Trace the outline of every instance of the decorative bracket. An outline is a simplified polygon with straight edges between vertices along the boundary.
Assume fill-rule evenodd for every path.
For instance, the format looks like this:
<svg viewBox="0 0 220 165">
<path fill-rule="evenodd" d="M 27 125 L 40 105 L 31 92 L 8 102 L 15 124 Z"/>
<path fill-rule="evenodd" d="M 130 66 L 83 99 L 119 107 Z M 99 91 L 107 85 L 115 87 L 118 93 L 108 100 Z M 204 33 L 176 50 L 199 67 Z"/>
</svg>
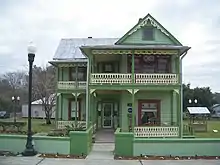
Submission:
<svg viewBox="0 0 220 165">
<path fill-rule="evenodd" d="M 175 91 L 178 95 L 179 94 L 179 90 L 178 89 L 174 89 L 174 93 Z"/>
<path fill-rule="evenodd" d="M 132 93 L 132 89 L 127 89 L 127 90 L 131 95 Z"/>
<path fill-rule="evenodd" d="M 97 89 L 90 89 L 90 94 L 91 94 Z"/>
<path fill-rule="evenodd" d="M 134 94 L 136 94 L 139 90 L 140 89 L 134 89 Z"/>
<path fill-rule="evenodd" d="M 57 93 L 57 96 L 60 96 L 61 93 Z"/>
</svg>

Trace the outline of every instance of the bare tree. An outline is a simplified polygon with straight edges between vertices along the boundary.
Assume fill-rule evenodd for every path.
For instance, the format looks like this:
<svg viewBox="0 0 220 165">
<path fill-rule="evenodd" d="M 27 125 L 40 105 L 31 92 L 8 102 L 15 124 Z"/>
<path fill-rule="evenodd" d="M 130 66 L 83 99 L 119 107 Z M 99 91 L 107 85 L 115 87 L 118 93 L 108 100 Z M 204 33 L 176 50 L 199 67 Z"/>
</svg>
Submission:
<svg viewBox="0 0 220 165">
<path fill-rule="evenodd" d="M 56 99 L 55 88 L 55 71 L 54 67 L 50 66 L 47 66 L 44 68 L 34 66 L 33 71 L 33 97 L 37 99 L 40 99 L 45 113 L 46 119 L 46 124 L 51 124 L 51 117 L 53 113 Z"/>
<path fill-rule="evenodd" d="M 17 71 L 15 72 L 9 72 L 4 75 L 3 76 L 3 80 L 6 80 L 11 88 L 14 90 L 19 89 L 27 85 L 26 77 L 26 73 L 23 71 Z"/>
</svg>

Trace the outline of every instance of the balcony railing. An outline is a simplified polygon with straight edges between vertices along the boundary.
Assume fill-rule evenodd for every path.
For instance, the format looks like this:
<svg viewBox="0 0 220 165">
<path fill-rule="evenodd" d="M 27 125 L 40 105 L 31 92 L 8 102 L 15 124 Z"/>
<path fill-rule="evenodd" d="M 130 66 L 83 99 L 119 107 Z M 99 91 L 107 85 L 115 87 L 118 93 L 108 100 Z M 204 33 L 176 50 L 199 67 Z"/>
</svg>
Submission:
<svg viewBox="0 0 220 165">
<path fill-rule="evenodd" d="M 178 82 L 177 74 L 136 74 L 135 77 L 135 82 L 138 84 L 177 84 Z"/>
<path fill-rule="evenodd" d="M 91 74 L 91 84 L 127 84 L 132 83 L 131 74 L 127 74 L 115 73 L 104 73 L 98 74 L 95 73 Z"/>
<path fill-rule="evenodd" d="M 58 89 L 62 90 L 66 90 L 81 89 L 85 89 L 86 87 L 86 81 L 81 81 L 76 83 L 75 81 L 59 81 L 58 84 Z"/>
<path fill-rule="evenodd" d="M 103 73 L 97 74 L 99 73 L 94 73 L 92 74 L 91 75 L 91 84 L 128 84 L 132 83 L 132 75 L 130 74 L 112 73 Z M 135 74 L 135 83 L 138 84 L 177 84 L 178 82 L 178 78 L 177 74 Z"/>
</svg>

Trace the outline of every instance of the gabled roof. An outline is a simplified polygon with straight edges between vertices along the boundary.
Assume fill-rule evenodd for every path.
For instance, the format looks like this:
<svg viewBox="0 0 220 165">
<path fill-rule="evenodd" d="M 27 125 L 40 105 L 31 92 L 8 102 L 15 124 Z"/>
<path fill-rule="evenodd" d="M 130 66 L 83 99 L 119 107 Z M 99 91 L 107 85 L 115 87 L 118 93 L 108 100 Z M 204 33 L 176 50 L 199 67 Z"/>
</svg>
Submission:
<svg viewBox="0 0 220 165">
<path fill-rule="evenodd" d="M 182 46 L 182 44 L 169 32 L 154 18 L 149 14 L 147 14 L 143 19 L 139 19 L 139 22 L 123 36 L 114 44 L 122 44 L 124 40 L 130 36 L 132 34 L 138 30 L 142 27 L 146 25 L 149 20 L 152 25 L 152 26 L 158 29 L 167 36 L 171 40 L 176 44 L 174 45 Z"/>
<path fill-rule="evenodd" d="M 84 58 L 84 60 L 88 57 L 85 57 L 79 48 L 80 46 L 84 46 L 101 45 L 111 45 L 115 43 L 118 39 L 119 38 L 72 38 L 70 39 L 61 39 L 61 40 L 55 54 L 53 58 L 53 60 L 83 60 Z"/>
</svg>

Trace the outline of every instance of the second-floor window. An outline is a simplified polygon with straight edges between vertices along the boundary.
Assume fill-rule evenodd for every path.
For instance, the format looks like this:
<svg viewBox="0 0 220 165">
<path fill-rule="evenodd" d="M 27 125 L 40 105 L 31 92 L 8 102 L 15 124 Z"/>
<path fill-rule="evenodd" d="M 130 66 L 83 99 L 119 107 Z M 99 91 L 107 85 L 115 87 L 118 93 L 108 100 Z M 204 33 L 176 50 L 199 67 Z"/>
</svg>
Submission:
<svg viewBox="0 0 220 165">
<path fill-rule="evenodd" d="M 70 69 L 70 80 L 73 81 L 77 80 L 78 81 L 86 81 L 87 73 L 87 68 L 85 67 L 81 67 L 75 68 L 77 67 L 73 67 L 71 68 Z"/>
<path fill-rule="evenodd" d="M 171 57 L 169 56 L 164 56 L 166 55 L 161 56 L 149 55 L 135 55 L 134 66 L 135 67 L 134 70 L 135 73 L 170 73 L 171 71 Z M 131 72 L 132 60 L 132 58 L 130 55 L 128 58 L 128 72 L 132 73 Z"/>
</svg>

